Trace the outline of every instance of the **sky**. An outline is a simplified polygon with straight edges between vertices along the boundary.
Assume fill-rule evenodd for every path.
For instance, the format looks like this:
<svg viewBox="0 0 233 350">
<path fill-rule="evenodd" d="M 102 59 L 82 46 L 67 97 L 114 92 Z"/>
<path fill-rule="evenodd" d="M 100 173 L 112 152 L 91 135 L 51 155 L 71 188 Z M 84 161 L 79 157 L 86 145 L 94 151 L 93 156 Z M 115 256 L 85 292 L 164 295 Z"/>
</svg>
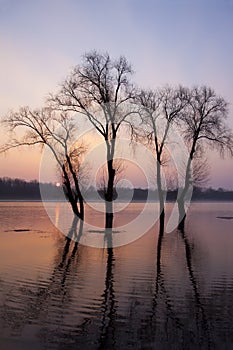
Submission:
<svg viewBox="0 0 233 350">
<path fill-rule="evenodd" d="M 108 51 L 112 57 L 123 55 L 131 62 L 135 72 L 134 79 L 138 85 L 147 88 L 155 88 L 164 84 L 193 86 L 205 84 L 210 86 L 230 103 L 229 124 L 233 129 L 233 71 L 232 67 L 233 57 L 233 0 L 127 0 L 114 1 L 110 0 L 42 0 L 38 1 L 24 0 L 0 0 L 0 117 L 12 109 L 16 110 L 21 106 L 42 107 L 48 92 L 55 92 L 58 88 L 59 84 L 76 64 L 80 63 L 83 54 L 94 49 L 104 52 Z M 37 149 L 11 151 L 5 155 L 0 155 L 0 175 L 28 179 L 39 179 L 41 156 Z M 210 186 L 232 188 L 233 160 L 228 158 L 222 159 L 215 153 L 208 151 L 207 156 L 211 167 Z M 1 125 L 0 136 L 1 144 L 7 138 Z"/>
</svg>

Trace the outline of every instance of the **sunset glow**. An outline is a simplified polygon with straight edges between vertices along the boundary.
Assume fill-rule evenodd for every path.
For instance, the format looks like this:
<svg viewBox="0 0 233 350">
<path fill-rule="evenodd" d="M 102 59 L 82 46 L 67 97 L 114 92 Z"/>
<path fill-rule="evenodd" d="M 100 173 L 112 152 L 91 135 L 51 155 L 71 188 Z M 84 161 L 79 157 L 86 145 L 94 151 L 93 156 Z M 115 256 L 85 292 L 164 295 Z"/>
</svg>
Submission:
<svg viewBox="0 0 233 350">
<path fill-rule="evenodd" d="M 229 125 L 233 126 L 232 109 L 233 73 L 232 69 L 233 47 L 229 39 L 233 31 L 232 14 L 232 1 L 221 3 L 214 1 L 209 8 L 209 2 L 190 2 L 185 6 L 168 2 L 156 2 L 148 1 L 146 6 L 138 1 L 111 5 L 111 11 L 106 15 L 107 2 L 97 5 L 92 4 L 93 11 L 89 11 L 89 4 L 72 1 L 67 2 L 59 1 L 54 7 L 52 2 L 43 1 L 39 3 L 27 1 L 18 6 L 15 2 L 1 1 L 1 32 L 3 33 L 1 41 L 1 63 L 0 67 L 1 81 L 0 93 L 1 97 L 0 115 L 3 115 L 12 109 L 25 105 L 36 107 L 42 106 L 48 93 L 57 91 L 58 85 L 69 72 L 71 67 L 80 62 L 81 55 L 89 49 L 107 51 L 116 56 L 124 53 L 131 62 L 135 71 L 136 84 L 152 88 L 166 84 L 185 84 L 189 86 L 196 84 L 206 84 L 211 86 L 230 103 L 230 112 Z M 25 149 L 9 152 L 7 156 L 1 154 L 0 176 L 17 177 L 27 179 L 39 179 L 40 153 L 36 148 L 33 150 Z M 211 160 L 211 186 L 232 188 L 233 161 L 227 158 L 223 161 L 216 153 L 207 157 Z M 5 132 L 1 127 L 0 140 L 5 140 Z M 48 168 L 47 182 L 54 177 Z M 121 27 L 117 26 L 120 8 Z M 135 172 L 134 181 L 141 182 Z M 166 32 L 164 28 L 163 17 L 166 17 Z M 78 21 L 76 17 L 77 12 L 82 14 Z M 77 44 L 73 46 L 73 35 Z M 111 32 L 105 29 L 111 25 Z M 62 31 L 59 29 L 63 22 Z M 85 41 L 83 29 L 85 27 Z"/>
</svg>

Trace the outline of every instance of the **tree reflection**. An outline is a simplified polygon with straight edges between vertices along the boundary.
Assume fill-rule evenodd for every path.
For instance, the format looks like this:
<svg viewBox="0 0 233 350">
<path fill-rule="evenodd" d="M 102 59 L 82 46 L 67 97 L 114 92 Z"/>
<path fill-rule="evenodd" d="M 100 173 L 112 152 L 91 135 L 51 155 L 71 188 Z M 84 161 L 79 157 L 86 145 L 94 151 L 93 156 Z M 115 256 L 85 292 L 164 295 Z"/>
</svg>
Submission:
<svg viewBox="0 0 233 350">
<path fill-rule="evenodd" d="M 83 228 L 82 221 L 75 217 L 73 221 L 67 236 L 64 241 L 63 249 L 59 251 L 55 261 L 53 270 L 47 283 L 43 280 L 39 280 L 34 283 L 25 281 L 15 292 L 19 300 L 20 309 L 14 307 L 14 304 L 10 307 L 4 307 L 2 311 L 4 318 L 9 326 L 13 329 L 17 329 L 17 336 L 21 335 L 25 327 L 30 325 L 32 321 L 37 324 L 43 324 L 38 334 L 39 338 L 47 343 L 50 332 L 53 339 L 54 339 L 54 334 L 51 329 L 46 326 L 50 323 L 51 319 L 56 319 L 57 322 L 62 322 L 62 316 L 70 300 L 70 295 L 72 287 L 72 282 L 73 276 L 77 269 L 79 261 L 78 243 L 72 240 L 74 237 L 82 235 Z M 59 313 L 61 317 L 56 317 L 56 313 Z"/>
<path fill-rule="evenodd" d="M 210 350 L 211 346 L 210 333 L 209 331 L 208 318 L 207 318 L 205 309 L 203 305 L 200 290 L 199 285 L 195 276 L 194 269 L 192 261 L 192 249 L 187 236 L 184 229 L 184 225 L 182 225 L 179 230 L 180 233 L 185 247 L 186 264 L 188 271 L 189 275 L 189 279 L 191 283 L 193 291 L 195 302 L 196 312 L 195 316 L 196 318 L 196 322 L 197 330 L 199 330 L 199 322 L 201 326 L 201 332 L 203 329 L 204 335 L 204 337 L 207 342 L 208 347 Z M 200 315 L 200 323 L 199 320 L 199 313 Z"/>
<path fill-rule="evenodd" d="M 115 260 L 114 255 L 113 248 L 107 248 L 106 276 L 105 279 L 105 288 L 102 297 L 103 299 L 101 309 L 101 323 L 99 343 L 98 349 L 115 349 L 116 340 L 115 337 L 115 331 L 116 309 L 116 302 L 114 288 L 114 264 Z"/>
<path fill-rule="evenodd" d="M 170 318 L 174 323 L 177 329 L 181 329 L 184 325 L 178 316 L 173 308 L 172 298 L 169 297 L 166 287 L 165 278 L 164 274 L 162 270 L 162 257 L 164 237 L 165 232 L 164 229 L 164 219 L 160 220 L 159 225 L 159 229 L 157 245 L 155 267 L 156 265 L 156 274 L 154 286 L 154 294 L 152 300 L 152 306 L 150 316 L 148 321 L 148 325 L 151 330 L 151 334 L 153 338 L 151 339 L 152 343 L 156 337 L 156 332 L 158 327 L 157 322 L 159 303 L 159 301 L 163 301 L 166 309 L 163 311 L 167 314 L 164 316 L 165 324 L 164 330 L 168 338 L 168 324 Z"/>
<path fill-rule="evenodd" d="M 76 251 L 77 251 L 79 239 L 80 239 L 83 232 L 83 221 L 81 220 L 76 216 L 74 216 L 72 224 L 66 237 L 65 244 L 63 251 L 62 258 L 60 264 L 58 265 L 60 268 L 64 267 L 65 264 L 70 251 L 70 247 L 72 246 L 72 243 L 74 243 L 70 257 L 68 260 L 68 264 L 66 264 L 66 268 L 67 267 L 70 265 L 71 261 L 71 257 L 73 257 Z M 78 226 L 78 222 L 79 224 L 79 231 L 77 230 Z"/>
<path fill-rule="evenodd" d="M 107 246 L 106 274 L 105 277 L 105 286 L 104 291 L 102 295 L 101 316 L 101 323 L 99 339 L 98 344 L 98 349 L 109 349 L 107 348 L 115 349 L 115 330 L 116 308 L 116 304 L 114 288 L 114 270 L 115 262 L 112 238 L 112 228 L 105 227 L 105 242 Z"/>
<path fill-rule="evenodd" d="M 195 271 L 192 260 L 193 249 L 192 249 L 187 236 L 184 230 L 180 231 L 175 231 L 166 235 L 164 231 L 164 222 L 160 221 L 158 236 L 155 257 L 155 271 L 151 309 L 144 313 L 149 315 L 144 319 L 140 328 L 140 339 L 147 339 L 148 349 L 152 349 L 156 346 L 163 348 L 172 344 L 177 348 L 181 347 L 189 347 L 192 342 L 192 347 L 211 349 L 211 340 L 209 322 L 204 305 L 202 300 L 200 288 L 199 284 L 195 276 Z M 193 297 L 187 298 L 185 291 L 180 291 L 179 295 L 173 294 L 171 287 L 171 277 L 166 276 L 170 271 L 163 263 L 163 255 L 167 249 L 166 243 L 172 235 L 177 235 L 178 232 L 184 247 L 185 257 L 184 261 L 188 272 L 188 277 L 191 284 Z M 185 317 L 179 309 L 179 301 L 183 293 L 185 293 L 183 303 L 187 302 L 187 314 Z M 178 261 L 174 261 L 175 267 Z M 183 280 L 178 283 L 182 285 Z M 181 246 L 178 251 L 181 252 Z"/>
</svg>

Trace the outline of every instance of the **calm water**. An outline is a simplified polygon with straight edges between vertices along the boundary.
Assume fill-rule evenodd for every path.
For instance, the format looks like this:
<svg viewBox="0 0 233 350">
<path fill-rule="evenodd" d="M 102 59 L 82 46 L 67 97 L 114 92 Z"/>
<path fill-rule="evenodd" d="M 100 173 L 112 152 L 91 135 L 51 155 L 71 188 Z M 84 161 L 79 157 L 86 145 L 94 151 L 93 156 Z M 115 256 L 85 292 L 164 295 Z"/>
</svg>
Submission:
<svg viewBox="0 0 233 350">
<path fill-rule="evenodd" d="M 195 203 L 190 209 L 184 234 L 177 230 L 159 235 L 158 225 L 154 225 L 147 233 L 133 243 L 113 249 L 87 247 L 68 240 L 50 221 L 41 203 L 0 203 L 0 336 L 0 350 L 81 349 L 233 349 L 233 220 L 221 219 L 217 216 L 233 217 L 233 203 Z M 116 226 L 131 220 L 142 210 L 143 204 L 136 203 L 129 206 L 115 217 Z M 92 209 L 87 208 L 87 219 L 102 227 L 103 214 L 94 214 Z M 58 222 L 62 204 L 50 203 L 50 212 Z M 151 204 L 148 215 L 151 216 L 157 209 L 155 204 Z"/>
</svg>

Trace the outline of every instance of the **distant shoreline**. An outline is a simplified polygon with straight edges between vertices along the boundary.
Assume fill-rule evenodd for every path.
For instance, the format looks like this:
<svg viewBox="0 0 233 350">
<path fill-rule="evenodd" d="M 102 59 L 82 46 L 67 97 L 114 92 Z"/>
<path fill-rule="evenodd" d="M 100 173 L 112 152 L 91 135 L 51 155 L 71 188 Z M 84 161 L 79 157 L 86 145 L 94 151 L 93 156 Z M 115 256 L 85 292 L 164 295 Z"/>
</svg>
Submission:
<svg viewBox="0 0 233 350">
<path fill-rule="evenodd" d="M 28 182 L 20 179 L 0 178 L 0 201 L 3 202 L 42 202 L 41 201 L 56 202 L 60 201 L 65 202 L 65 197 L 62 186 L 60 185 L 49 183 L 40 183 L 37 181 Z M 233 201 L 233 190 L 226 190 L 222 188 L 217 189 L 193 187 L 192 202 L 229 202 Z M 116 188 L 119 202 L 157 202 L 159 197 L 157 190 L 151 190 L 139 188 Z M 88 202 L 103 202 L 101 192 L 92 187 L 83 192 L 85 200 Z M 166 202 L 176 202 L 178 194 L 178 189 L 173 190 L 169 190 L 164 194 L 166 198 Z"/>
</svg>

